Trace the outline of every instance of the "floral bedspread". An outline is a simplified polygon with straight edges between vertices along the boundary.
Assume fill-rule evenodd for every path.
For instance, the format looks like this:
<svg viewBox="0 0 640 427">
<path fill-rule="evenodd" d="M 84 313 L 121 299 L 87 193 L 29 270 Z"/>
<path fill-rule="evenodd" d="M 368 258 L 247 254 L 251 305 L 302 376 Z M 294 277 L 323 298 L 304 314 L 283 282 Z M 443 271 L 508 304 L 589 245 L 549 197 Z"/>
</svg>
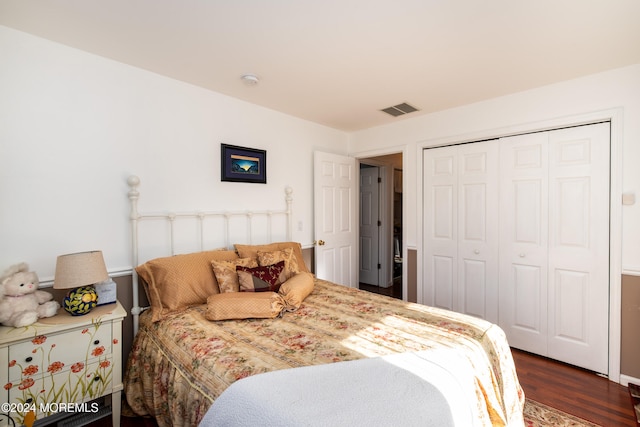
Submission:
<svg viewBox="0 0 640 427">
<path fill-rule="evenodd" d="M 410 351 L 457 349 L 457 354 L 464 355 L 476 371 L 477 412 L 485 425 L 523 425 L 524 395 L 518 381 L 511 353 L 503 331 L 499 327 L 483 320 L 418 304 L 409 303 L 316 279 L 315 288 L 296 312 L 285 313 L 281 318 L 240 320 L 211 322 L 204 318 L 205 306 L 194 307 L 153 324 L 147 312 L 140 317 L 140 328 L 129 356 L 125 378 L 125 392 L 129 406 L 137 414 L 154 416 L 160 426 L 196 426 L 216 398 L 232 383 L 247 376 L 276 370 L 380 356 Z"/>
</svg>

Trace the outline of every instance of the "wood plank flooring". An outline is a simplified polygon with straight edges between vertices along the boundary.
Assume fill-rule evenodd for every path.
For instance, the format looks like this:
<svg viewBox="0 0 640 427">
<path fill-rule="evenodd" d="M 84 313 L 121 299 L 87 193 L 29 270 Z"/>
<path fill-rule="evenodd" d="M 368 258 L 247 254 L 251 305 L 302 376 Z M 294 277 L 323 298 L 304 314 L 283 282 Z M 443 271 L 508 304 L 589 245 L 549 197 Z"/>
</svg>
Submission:
<svg viewBox="0 0 640 427">
<path fill-rule="evenodd" d="M 588 371 L 514 349 L 512 351 L 519 379 L 526 397 L 603 426 L 610 427 L 625 426 L 636 427 L 636 422 L 627 388 Z"/>
</svg>

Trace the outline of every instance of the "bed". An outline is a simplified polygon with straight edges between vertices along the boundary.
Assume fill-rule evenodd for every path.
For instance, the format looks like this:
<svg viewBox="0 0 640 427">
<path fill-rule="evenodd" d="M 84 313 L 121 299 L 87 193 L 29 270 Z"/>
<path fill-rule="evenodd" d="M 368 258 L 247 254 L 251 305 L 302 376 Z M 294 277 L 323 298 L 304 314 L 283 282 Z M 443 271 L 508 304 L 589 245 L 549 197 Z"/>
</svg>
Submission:
<svg viewBox="0 0 640 427">
<path fill-rule="evenodd" d="M 125 373 L 125 393 L 128 405 L 136 414 L 153 416 L 160 426 L 307 425 L 408 425 L 523 426 L 524 397 L 504 333 L 498 326 L 477 318 L 350 288 L 313 277 L 304 262 L 299 242 L 229 244 L 217 250 L 203 250 L 138 261 L 138 228 L 140 220 L 159 216 L 140 214 L 137 209 L 139 179 L 129 179 L 136 283 L 140 280 L 152 304 L 149 311 L 134 307 L 136 333 Z M 290 237 L 291 189 L 286 190 L 287 209 L 268 212 L 268 216 L 283 213 Z M 278 287 L 259 292 L 259 286 L 271 285 L 275 276 Z M 255 279 L 256 270 L 262 274 L 267 268 L 272 274 Z M 185 215 L 202 219 L 202 213 Z"/>
</svg>

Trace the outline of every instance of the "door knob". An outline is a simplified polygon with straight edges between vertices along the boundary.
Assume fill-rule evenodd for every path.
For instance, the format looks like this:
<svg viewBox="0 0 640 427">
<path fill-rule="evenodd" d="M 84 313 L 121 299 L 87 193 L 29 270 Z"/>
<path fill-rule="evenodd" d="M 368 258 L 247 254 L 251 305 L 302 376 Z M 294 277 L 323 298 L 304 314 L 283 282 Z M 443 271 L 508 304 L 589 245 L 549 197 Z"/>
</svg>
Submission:
<svg viewBox="0 0 640 427">
<path fill-rule="evenodd" d="M 474 249 L 474 254 L 479 254 L 480 252 L 480 251 L 476 249 L 475 251 Z"/>
<path fill-rule="evenodd" d="M 317 240 L 319 241 L 314 241 L 314 244 L 316 244 L 320 246 L 321 246 L 325 245 L 325 241 L 321 240 Z"/>
</svg>

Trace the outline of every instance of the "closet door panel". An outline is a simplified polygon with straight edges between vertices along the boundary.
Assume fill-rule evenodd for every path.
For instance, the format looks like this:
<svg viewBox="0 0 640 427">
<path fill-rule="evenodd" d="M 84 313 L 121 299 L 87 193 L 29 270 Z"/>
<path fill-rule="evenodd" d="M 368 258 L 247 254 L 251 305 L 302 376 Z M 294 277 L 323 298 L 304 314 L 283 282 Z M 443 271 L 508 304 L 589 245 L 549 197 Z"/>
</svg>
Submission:
<svg viewBox="0 0 640 427">
<path fill-rule="evenodd" d="M 571 342 L 576 345 L 581 346 L 588 346 L 588 337 L 587 332 L 589 328 L 588 323 L 589 275 L 584 272 L 556 269 L 553 282 L 555 286 L 554 293 L 555 305 L 555 312 L 551 313 L 554 321 L 555 338 Z"/>
<path fill-rule="evenodd" d="M 490 302 L 487 295 L 490 291 L 487 281 L 488 272 L 487 271 L 487 263 L 481 260 L 467 259 L 461 259 L 460 277 L 462 282 L 463 293 L 461 292 L 460 298 L 463 309 L 461 311 L 467 314 L 486 319 L 493 314 L 488 313 L 488 306 L 490 306 Z"/>
<path fill-rule="evenodd" d="M 497 323 L 498 319 L 498 246 L 499 242 L 498 231 L 498 175 L 498 140 L 493 140 L 458 146 L 458 177 L 459 198 L 458 205 L 458 294 L 456 311 L 482 318 Z"/>
<path fill-rule="evenodd" d="M 549 356 L 573 364 L 601 373 L 608 373 L 609 252 L 609 123 L 550 131 L 550 146 L 549 198 L 552 202 L 550 206 L 549 267 Z"/>
<path fill-rule="evenodd" d="M 542 355 L 547 353 L 547 283 L 548 261 L 547 253 L 548 235 L 548 201 L 547 197 L 548 177 L 548 136 L 545 132 L 500 139 L 500 255 L 499 324 L 505 330 L 511 346 Z"/>
<path fill-rule="evenodd" d="M 423 275 L 423 304 L 454 310 L 454 296 L 457 292 L 457 215 L 458 205 L 457 150 L 455 146 L 435 149 L 425 150 L 423 154 L 424 177 L 423 198 L 425 205 L 423 211 L 424 236 Z"/>
<path fill-rule="evenodd" d="M 438 285 L 433 287 L 433 303 L 429 304 L 436 307 L 452 310 L 454 305 L 454 299 L 453 291 L 455 287 L 456 270 L 455 265 L 455 258 L 445 256 L 433 255 L 432 260 L 430 276 L 433 283 Z"/>
</svg>

